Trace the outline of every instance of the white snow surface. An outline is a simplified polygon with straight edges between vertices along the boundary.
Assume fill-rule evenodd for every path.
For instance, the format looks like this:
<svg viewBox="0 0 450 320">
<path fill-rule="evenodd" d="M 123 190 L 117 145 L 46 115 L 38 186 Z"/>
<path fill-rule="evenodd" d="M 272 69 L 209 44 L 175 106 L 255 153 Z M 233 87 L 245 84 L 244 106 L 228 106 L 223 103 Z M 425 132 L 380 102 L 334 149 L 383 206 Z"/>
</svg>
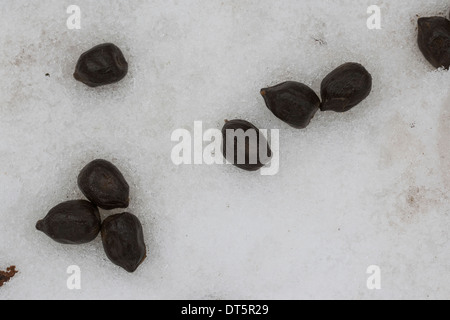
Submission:
<svg viewBox="0 0 450 320">
<path fill-rule="evenodd" d="M 0 270 L 15 264 L 20 272 L 0 289 L 1 299 L 450 299 L 450 205 L 450 71 L 435 70 L 420 53 L 416 41 L 418 16 L 445 15 L 450 5 L 448 0 L 278 0 L 188 0 L 78 1 L 74 3 L 52 0 L 4 0 L 0 11 Z M 108 261 L 100 239 L 83 246 L 60 246 L 34 228 L 52 207 L 65 200 L 84 199 L 76 184 L 78 172 L 89 162 L 98 158 L 112 161 L 123 173 L 131 187 L 131 205 L 126 211 L 134 213 L 142 221 L 149 257 L 133 275 Z M 202 121 L 204 128 L 222 128 L 225 119 L 245 119 L 264 129 L 280 129 L 280 171 L 275 177 L 245 172 L 228 165 L 174 165 L 171 158 L 173 130 L 183 128 L 193 131 L 194 121 Z M 345 62 L 360 62 L 372 73 L 374 84 L 371 96 L 348 113 L 318 113 L 307 130 L 295 130 L 273 116 L 260 96 L 259 89 L 290 80 L 306 83 L 319 94 L 321 81 L 328 73 Z M 91 47 L 108 41 L 118 45 L 131 66 L 127 78 L 116 84 L 94 89 L 74 80 L 72 75 L 79 56 Z M 77 4 L 81 10 L 81 30 L 69 30 L 66 25 L 68 5 Z M 372 265 L 380 266 L 382 290 L 367 290 L 367 268 Z M 367 29 L 368 7 L 374 3 L 381 8 L 382 30 Z M 74 264 L 81 268 L 81 290 L 67 289 L 67 268 Z M 112 213 L 102 211 L 103 218 Z"/>
</svg>

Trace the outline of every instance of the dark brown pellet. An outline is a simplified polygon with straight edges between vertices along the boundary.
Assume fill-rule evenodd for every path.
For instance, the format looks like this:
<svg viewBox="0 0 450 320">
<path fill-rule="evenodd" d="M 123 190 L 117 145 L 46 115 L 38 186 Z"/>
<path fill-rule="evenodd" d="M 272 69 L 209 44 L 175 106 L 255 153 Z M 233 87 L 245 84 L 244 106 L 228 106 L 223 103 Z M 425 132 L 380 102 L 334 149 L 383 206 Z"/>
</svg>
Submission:
<svg viewBox="0 0 450 320">
<path fill-rule="evenodd" d="M 231 121 L 227 121 L 222 130 L 223 140 L 222 151 L 225 158 L 231 163 L 237 167 L 247 171 L 257 171 L 267 164 L 272 156 L 272 152 L 266 139 L 266 138 L 261 135 L 259 129 L 249 122 L 242 120 L 233 120 Z M 242 134 L 242 139 L 237 139 L 241 132 Z M 232 156 L 232 152 L 229 150 L 234 150 L 234 156 Z M 244 135 L 248 135 L 245 139 Z M 263 150 L 260 146 L 264 146 Z"/>
<path fill-rule="evenodd" d="M 344 112 L 348 111 L 360 103 L 369 96 L 372 89 L 372 77 L 368 71 L 360 64 L 356 63 L 346 63 L 336 69 L 328 75 L 326 76 L 321 85 L 321 92 L 322 100 L 321 111 L 327 111 Z"/>
<path fill-rule="evenodd" d="M 444 67 L 445 69 L 449 69 L 450 65 L 450 21 L 443 17 L 430 17 L 426 18 L 420 18 L 418 21 L 418 45 L 425 58 L 436 68 Z"/>
<path fill-rule="evenodd" d="M 79 200 L 77 201 L 69 201 L 62 203 L 50 210 L 50 211 L 44 219 L 39 221 L 36 225 L 37 230 L 41 231 L 58 243 L 75 245 L 88 243 L 94 240 L 99 234 L 101 227 L 101 220 L 99 212 L 96 206 L 90 202 L 83 200 Z"/>
<path fill-rule="evenodd" d="M 129 205 L 129 186 L 119 169 L 108 161 L 99 159 L 90 163 L 84 168 L 83 168 L 78 177 L 78 186 L 83 193 L 89 200 L 102 209 L 109 210 L 121 208 L 127 208 Z"/>
<path fill-rule="evenodd" d="M 123 79 L 126 75 L 128 71 L 128 64 L 120 49 L 112 43 L 105 43 L 97 46 L 82 54 L 78 61 L 74 75 L 75 79 L 91 87 L 96 87 L 115 83 Z"/>
<path fill-rule="evenodd" d="M 129 213 L 123 213 L 108 217 L 102 224 L 102 240 L 104 249 L 107 256 L 113 263 L 121 267 L 131 273 L 137 270 L 137 269 L 146 258 L 146 246 L 144 240 L 142 225 L 137 217 Z"/>
<path fill-rule="evenodd" d="M 303 129 L 307 127 L 320 107 L 320 99 L 312 89 L 301 83 L 289 81 L 291 82 L 285 82 L 273 87 L 262 89 L 261 94 L 264 98 L 267 106 L 273 113 L 274 115 L 294 128 Z"/>
</svg>

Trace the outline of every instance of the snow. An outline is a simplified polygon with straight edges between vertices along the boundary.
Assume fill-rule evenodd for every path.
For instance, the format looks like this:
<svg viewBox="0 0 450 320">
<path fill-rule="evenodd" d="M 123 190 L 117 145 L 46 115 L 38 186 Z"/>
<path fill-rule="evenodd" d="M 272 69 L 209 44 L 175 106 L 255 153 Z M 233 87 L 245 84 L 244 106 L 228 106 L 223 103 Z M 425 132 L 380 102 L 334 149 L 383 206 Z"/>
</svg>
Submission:
<svg viewBox="0 0 450 320">
<path fill-rule="evenodd" d="M 449 205 L 450 175 L 450 71 L 436 70 L 422 56 L 416 43 L 416 16 L 446 15 L 450 3 L 444 0 L 379 0 L 376 4 L 381 8 L 382 30 L 367 29 L 367 9 L 374 2 L 357 0 L 279 0 L 232 0 L 218 1 L 192 0 L 76 1 L 81 10 L 81 30 L 69 30 L 66 25 L 68 4 L 54 0 L 5 0 L 9 4 L 1 6 L 0 67 L 0 270 L 15 264 L 20 272 L 0 289 L 0 299 L 428 299 L 447 299 L 450 295 Z M 130 211 L 142 220 L 149 255 L 135 274 L 129 274 L 108 261 L 99 238 L 88 245 L 74 247 L 57 244 L 35 229 L 35 223 L 59 202 L 83 197 L 76 184 L 77 174 L 88 162 L 100 158 L 113 162 L 123 173 L 131 187 Z M 202 121 L 204 128 L 221 129 L 225 119 L 246 119 L 262 129 L 280 129 L 280 172 L 274 176 L 264 176 L 223 165 L 173 165 L 171 133 L 180 128 L 193 132 L 194 121 Z M 346 114 L 318 113 L 306 130 L 295 130 L 271 115 L 259 93 L 260 89 L 290 80 L 306 83 L 319 94 L 321 79 L 344 62 L 361 62 L 371 73 L 375 82 L 370 97 Z M 73 79 L 75 64 L 83 52 L 104 41 L 119 45 L 130 65 L 129 75 L 118 84 L 92 89 Z M 380 266 L 382 290 L 367 290 L 367 268 L 372 265 Z M 80 266 L 82 290 L 67 289 L 68 266 Z"/>
</svg>

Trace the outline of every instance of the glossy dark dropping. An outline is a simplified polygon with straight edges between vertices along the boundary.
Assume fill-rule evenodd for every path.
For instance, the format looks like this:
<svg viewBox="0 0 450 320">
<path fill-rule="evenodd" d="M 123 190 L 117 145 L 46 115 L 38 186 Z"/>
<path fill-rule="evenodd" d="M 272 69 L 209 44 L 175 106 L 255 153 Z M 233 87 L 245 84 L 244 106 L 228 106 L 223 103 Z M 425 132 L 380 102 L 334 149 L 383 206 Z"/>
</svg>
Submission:
<svg viewBox="0 0 450 320">
<path fill-rule="evenodd" d="M 123 79 L 126 75 L 128 71 L 128 64 L 119 48 L 115 45 L 111 43 L 106 43 L 97 46 L 82 54 L 78 61 L 74 75 L 75 79 L 91 87 L 96 87 L 115 83 Z"/>
<path fill-rule="evenodd" d="M 96 206 L 90 202 L 83 200 L 75 200 L 62 203 L 50 210 L 46 217 L 35 225 L 38 230 L 43 232 L 56 242 L 64 244 L 84 244 L 93 241 L 97 236 L 101 229 L 101 220 L 99 212 Z"/>
<path fill-rule="evenodd" d="M 121 267 L 131 273 L 137 270 L 139 266 L 146 258 L 146 246 L 144 240 L 142 225 L 137 217 L 129 213 L 123 213 L 108 217 L 103 223 L 101 228 L 103 246 L 108 258 L 115 264 Z"/>
<path fill-rule="evenodd" d="M 242 120 L 234 120 L 230 121 L 227 121 L 222 130 L 223 141 L 222 146 L 222 151 L 225 158 L 227 160 L 238 168 L 248 171 L 257 171 L 267 164 L 272 156 L 272 152 L 268 143 L 265 137 L 261 135 L 259 129 L 249 122 Z"/>
<path fill-rule="evenodd" d="M 321 85 L 321 93 L 322 101 L 321 110 L 324 111 L 345 112 L 350 110 L 368 97 L 372 89 L 372 76 L 361 64 L 355 63 L 346 63 L 336 69 L 326 76 Z"/>
<path fill-rule="evenodd" d="M 285 82 L 273 87 L 262 89 L 261 94 L 264 98 L 267 106 L 273 113 L 274 115 L 294 128 L 303 129 L 307 127 L 320 107 L 320 99 L 312 89 L 301 83 L 289 81 L 291 82 Z"/>
<path fill-rule="evenodd" d="M 78 177 L 78 185 L 80 189 L 86 197 L 88 199 L 102 209 L 109 210 L 121 208 L 127 208 L 129 205 L 129 186 L 124 177 L 117 167 L 108 161 L 99 159 L 92 162 L 82 169 Z"/>
<path fill-rule="evenodd" d="M 418 44 L 421 51 L 425 58 L 436 68 L 444 67 L 445 69 L 449 69 L 450 65 L 450 21 L 443 17 L 429 17 L 427 18 L 420 18 L 418 21 Z"/>
</svg>

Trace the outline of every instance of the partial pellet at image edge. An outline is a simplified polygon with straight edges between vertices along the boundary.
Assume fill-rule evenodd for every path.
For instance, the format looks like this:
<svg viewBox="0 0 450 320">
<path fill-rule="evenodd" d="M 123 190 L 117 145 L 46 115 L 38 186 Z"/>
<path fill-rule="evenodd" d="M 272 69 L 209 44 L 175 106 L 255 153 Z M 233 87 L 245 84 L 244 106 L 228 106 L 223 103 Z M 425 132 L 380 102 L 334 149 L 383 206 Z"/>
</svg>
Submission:
<svg viewBox="0 0 450 320">
<path fill-rule="evenodd" d="M 435 16 L 437 17 L 423 17 L 418 19 L 418 33 L 417 42 L 420 50 L 425 58 L 436 68 L 441 68 L 450 69 L 450 22 L 447 18 Z"/>
</svg>

